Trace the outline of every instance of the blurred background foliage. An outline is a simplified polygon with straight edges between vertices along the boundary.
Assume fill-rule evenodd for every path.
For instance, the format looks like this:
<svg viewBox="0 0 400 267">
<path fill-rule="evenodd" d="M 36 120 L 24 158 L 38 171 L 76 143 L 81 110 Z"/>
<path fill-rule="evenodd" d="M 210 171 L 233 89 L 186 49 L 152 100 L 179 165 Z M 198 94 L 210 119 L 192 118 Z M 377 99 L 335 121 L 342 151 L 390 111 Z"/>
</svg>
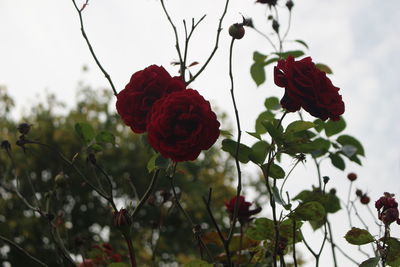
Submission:
<svg viewBox="0 0 400 267">
<path fill-rule="evenodd" d="M 81 82 L 78 87 L 76 105 L 70 109 L 66 109 L 63 103 L 53 95 L 48 94 L 45 100 L 32 105 L 29 111 L 23 117 L 16 119 L 10 115 L 14 107 L 14 102 L 4 87 L 0 88 L 0 141 L 9 140 L 12 150 L 0 149 L 0 176 L 1 182 L 0 195 L 0 235 L 11 240 L 42 261 L 50 266 L 69 266 L 61 260 L 60 251 L 54 243 L 50 223 L 56 226 L 65 247 L 72 255 L 77 264 L 93 254 L 93 245 L 106 242 L 111 244 L 115 252 L 121 254 L 123 261 L 128 262 L 126 243 L 118 230 L 112 227 L 112 208 L 105 200 L 90 188 L 74 170 L 59 157 L 55 150 L 59 151 L 69 160 L 74 159 L 75 164 L 94 185 L 107 189 L 108 184 L 100 172 L 88 163 L 84 144 L 75 132 L 75 124 L 82 122 L 89 123 L 97 132 L 104 131 L 111 132 L 115 137 L 115 145 L 107 144 L 102 151 L 96 154 L 97 163 L 111 176 L 114 188 L 113 193 L 118 209 L 125 208 L 132 211 L 146 190 L 152 176 L 146 169 L 148 160 L 155 152 L 146 144 L 144 136 L 133 134 L 129 128 L 123 124 L 112 105 L 113 96 L 109 89 L 96 90 Z M 168 178 L 162 173 L 153 194 L 133 223 L 133 242 L 137 252 L 138 262 L 150 265 L 154 262 L 186 262 L 191 259 L 199 257 L 199 251 L 191 226 L 172 201 Z M 213 228 L 201 197 L 207 195 L 209 188 L 213 188 L 212 207 L 216 220 L 228 226 L 229 222 L 224 203 L 235 194 L 232 184 L 233 172 L 232 161 L 227 161 L 217 144 L 195 161 L 178 165 L 175 183 L 183 205 L 192 218 L 195 224 L 199 224 L 204 231 Z M 32 266 L 36 264 L 13 247 L 0 241 L 0 263 L 8 262 L 13 266 Z M 26 144 L 24 149 L 14 144 L 21 137 L 17 129 L 20 123 L 32 124 L 27 139 L 47 145 L 53 149 L 34 144 Z M 4 186 L 15 187 L 30 204 L 44 212 L 44 217 L 33 211 L 14 193 L 4 190 Z"/>
</svg>

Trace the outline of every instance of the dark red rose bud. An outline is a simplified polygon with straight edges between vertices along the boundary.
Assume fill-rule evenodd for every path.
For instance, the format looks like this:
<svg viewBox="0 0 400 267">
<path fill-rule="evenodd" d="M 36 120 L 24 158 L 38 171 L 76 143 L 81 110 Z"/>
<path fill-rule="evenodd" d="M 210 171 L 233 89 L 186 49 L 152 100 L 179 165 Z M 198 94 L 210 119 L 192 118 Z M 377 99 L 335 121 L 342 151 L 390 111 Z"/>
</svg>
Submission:
<svg viewBox="0 0 400 267">
<path fill-rule="evenodd" d="M 30 124 L 26 123 L 23 123 L 19 124 L 17 128 L 20 133 L 24 135 L 28 134 L 30 130 L 31 126 Z"/>
<path fill-rule="evenodd" d="M 399 212 L 397 208 L 390 208 L 381 213 L 381 218 L 382 222 L 386 225 L 388 225 L 398 220 L 399 218 Z"/>
<path fill-rule="evenodd" d="M 251 18 L 248 18 L 244 19 L 243 25 L 249 27 L 253 28 L 254 26 L 253 22 Z"/>
<path fill-rule="evenodd" d="M 120 228 L 124 228 L 129 227 L 132 223 L 131 217 L 126 209 L 122 209 L 119 211 L 115 211 L 113 215 L 113 226 Z"/>
<path fill-rule="evenodd" d="M 285 92 L 283 97 L 280 102 L 283 108 L 290 112 L 298 111 L 302 108 L 308 112 L 313 116 L 319 118 L 324 121 L 329 118 L 332 120 L 339 120 L 345 109 L 342 97 L 338 92 L 339 88 L 335 87 L 325 73 L 317 68 L 310 57 L 307 57 L 297 61 L 291 55 L 285 60 L 279 60 L 277 65 L 274 69 L 274 81 L 277 86 L 285 88 Z"/>
<path fill-rule="evenodd" d="M 364 195 L 360 197 L 360 202 L 365 205 L 369 204 L 370 200 L 370 198 L 366 195 Z"/>
<path fill-rule="evenodd" d="M 335 195 L 336 193 L 336 189 L 335 188 L 331 188 L 329 192 L 330 194 Z"/>
<path fill-rule="evenodd" d="M 279 33 L 279 28 L 280 26 L 277 20 L 274 19 L 272 22 L 272 26 L 273 30 L 277 33 Z"/>
<path fill-rule="evenodd" d="M 323 180 L 324 184 L 327 184 L 329 182 L 330 178 L 327 176 L 323 176 Z"/>
<path fill-rule="evenodd" d="M 355 181 L 357 178 L 357 174 L 356 174 L 352 172 L 348 174 L 347 177 L 350 181 Z"/>
<path fill-rule="evenodd" d="M 0 147 L 0 148 L 5 150 L 8 154 L 9 155 L 10 155 L 11 149 L 11 145 L 9 141 L 7 140 L 5 140 L 1 142 Z"/>
<path fill-rule="evenodd" d="M 358 197 L 361 197 L 363 194 L 361 190 L 359 189 L 357 189 L 355 193 Z"/>
<path fill-rule="evenodd" d="M 245 33 L 245 30 L 242 24 L 235 23 L 229 27 L 229 34 L 232 38 L 237 39 L 242 39 Z"/>
<path fill-rule="evenodd" d="M 289 10 L 290 11 L 291 11 L 294 5 L 293 1 L 290 0 L 286 2 L 286 6 Z"/>
</svg>

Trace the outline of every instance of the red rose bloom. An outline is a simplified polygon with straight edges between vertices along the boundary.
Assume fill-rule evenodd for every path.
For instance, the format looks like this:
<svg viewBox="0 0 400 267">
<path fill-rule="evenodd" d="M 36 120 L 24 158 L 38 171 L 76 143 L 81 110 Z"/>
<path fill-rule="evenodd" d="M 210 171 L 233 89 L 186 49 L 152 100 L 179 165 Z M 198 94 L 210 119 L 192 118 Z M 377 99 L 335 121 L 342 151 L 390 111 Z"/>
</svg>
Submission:
<svg viewBox="0 0 400 267">
<path fill-rule="evenodd" d="M 400 221 L 398 208 L 398 204 L 395 199 L 393 194 L 391 194 L 386 192 L 385 191 L 384 196 L 381 197 L 375 202 L 375 206 L 378 211 L 378 218 L 386 225 L 390 225 L 391 223 L 396 221 L 400 225 Z"/>
<path fill-rule="evenodd" d="M 253 218 L 250 218 L 251 216 L 256 214 L 260 212 L 261 208 L 259 207 L 253 210 L 250 210 L 250 205 L 251 207 L 252 203 L 245 201 L 245 197 L 240 195 L 239 199 L 238 214 L 238 218 L 241 223 L 249 221 Z M 225 205 L 231 217 L 234 215 L 234 210 L 237 197 L 235 196 L 225 203 Z"/>
<path fill-rule="evenodd" d="M 302 107 L 313 116 L 325 120 L 329 118 L 332 120 L 339 120 L 344 111 L 344 104 L 342 100 L 342 96 L 338 93 L 339 88 L 335 87 L 325 73 L 317 68 L 310 57 L 305 58 L 299 61 L 295 61 L 293 57 L 289 56 L 286 60 L 282 60 L 278 61 L 278 65 L 274 68 L 274 81 L 277 86 L 285 88 L 285 93 L 281 101 L 281 106 L 291 112 L 298 111 Z"/>
<path fill-rule="evenodd" d="M 174 162 L 194 160 L 198 157 L 201 151 L 209 149 L 216 141 L 219 135 L 219 128 L 220 124 L 217 119 L 215 114 L 211 109 L 209 102 L 204 99 L 196 90 L 188 89 L 183 91 L 175 92 L 164 97 L 155 102 L 149 116 L 147 129 L 148 133 L 148 142 L 153 148 L 160 152 L 163 157 L 172 159 Z"/>
<path fill-rule="evenodd" d="M 129 82 L 126 86 L 117 96 L 116 108 L 118 113 L 126 125 L 130 126 L 135 133 L 142 133 L 146 131 L 148 114 L 155 101 L 166 95 L 176 91 L 181 91 L 185 89 L 185 83 L 178 77 L 172 78 L 164 68 L 155 65 L 151 65 L 143 70 L 137 72 L 133 74 Z"/>
</svg>

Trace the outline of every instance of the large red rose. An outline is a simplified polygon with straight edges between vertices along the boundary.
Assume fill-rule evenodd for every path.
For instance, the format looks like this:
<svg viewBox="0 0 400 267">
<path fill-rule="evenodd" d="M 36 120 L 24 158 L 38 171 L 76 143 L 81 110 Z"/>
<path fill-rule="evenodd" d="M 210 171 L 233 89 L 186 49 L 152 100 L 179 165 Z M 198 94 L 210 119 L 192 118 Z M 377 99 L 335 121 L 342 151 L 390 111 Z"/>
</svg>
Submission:
<svg viewBox="0 0 400 267">
<path fill-rule="evenodd" d="M 172 159 L 174 162 L 195 160 L 199 155 L 201 151 L 209 149 L 216 141 L 219 135 L 219 128 L 220 124 L 217 119 L 215 114 L 211 109 L 209 102 L 204 99 L 197 91 L 190 89 L 172 93 L 160 99 L 153 105 L 148 121 L 147 129 L 148 133 L 148 142 L 153 148 L 160 152 L 163 157 Z"/>
<path fill-rule="evenodd" d="M 117 111 L 126 125 L 130 126 L 135 133 L 142 133 L 146 131 L 148 114 L 154 102 L 166 95 L 176 91 L 181 91 L 185 89 L 185 83 L 178 77 L 172 78 L 164 68 L 155 65 L 151 65 L 143 70 L 137 72 L 132 75 L 130 81 L 122 91 L 118 93 L 116 105 Z"/>
<path fill-rule="evenodd" d="M 285 93 L 281 101 L 281 106 L 291 112 L 299 111 L 301 107 L 314 116 L 324 120 L 329 118 L 332 120 L 339 120 L 345 109 L 342 97 L 338 92 L 339 88 L 335 87 L 325 73 L 317 68 L 310 57 L 305 58 L 299 61 L 295 61 L 293 57 L 289 56 L 286 60 L 282 60 L 278 61 L 278 65 L 274 69 L 274 80 L 276 85 L 285 88 Z"/>
</svg>

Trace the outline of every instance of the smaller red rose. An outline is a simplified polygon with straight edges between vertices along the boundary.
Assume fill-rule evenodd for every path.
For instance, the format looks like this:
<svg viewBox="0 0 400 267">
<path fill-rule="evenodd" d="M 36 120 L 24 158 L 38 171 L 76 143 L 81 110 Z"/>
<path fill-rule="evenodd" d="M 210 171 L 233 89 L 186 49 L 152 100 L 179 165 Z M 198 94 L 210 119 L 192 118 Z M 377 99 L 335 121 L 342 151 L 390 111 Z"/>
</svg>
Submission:
<svg viewBox="0 0 400 267">
<path fill-rule="evenodd" d="M 147 122 L 148 140 L 149 144 L 156 150 L 160 152 L 163 157 L 172 159 L 174 162 L 195 160 L 199 155 L 201 151 L 209 149 L 216 141 L 219 135 L 219 123 L 215 114 L 211 109 L 209 102 L 204 99 L 197 91 L 190 89 L 185 90 L 172 93 L 162 98 L 155 102 L 152 108 Z"/>
<path fill-rule="evenodd" d="M 116 105 L 117 111 L 126 125 L 130 126 L 133 132 L 138 133 L 145 133 L 147 126 L 147 121 L 148 115 L 155 101 L 173 92 L 184 90 L 186 86 L 182 80 L 178 77 L 171 77 L 169 73 L 162 67 L 152 65 L 142 70 L 137 72 L 132 75 L 130 81 L 122 91 L 118 93 Z"/>
<path fill-rule="evenodd" d="M 244 223 L 249 221 L 252 219 L 251 216 L 256 214 L 260 212 L 261 211 L 261 207 L 259 207 L 253 210 L 250 210 L 250 205 L 251 207 L 252 203 L 245 201 L 245 197 L 240 195 L 239 199 L 238 208 L 238 218 L 241 223 Z M 235 205 L 237 199 L 236 195 L 229 200 L 229 201 L 225 203 L 225 205 L 231 217 L 233 218 Z"/>
<path fill-rule="evenodd" d="M 278 65 L 274 68 L 274 81 L 277 86 L 285 88 L 285 93 L 281 101 L 281 106 L 290 112 L 298 111 L 301 107 L 315 117 L 325 120 L 329 118 L 332 120 L 339 120 L 345 109 L 342 97 L 338 92 L 339 88 L 335 87 L 325 73 L 317 68 L 310 57 L 297 61 L 291 55 L 285 60 L 278 61 Z"/>
</svg>

